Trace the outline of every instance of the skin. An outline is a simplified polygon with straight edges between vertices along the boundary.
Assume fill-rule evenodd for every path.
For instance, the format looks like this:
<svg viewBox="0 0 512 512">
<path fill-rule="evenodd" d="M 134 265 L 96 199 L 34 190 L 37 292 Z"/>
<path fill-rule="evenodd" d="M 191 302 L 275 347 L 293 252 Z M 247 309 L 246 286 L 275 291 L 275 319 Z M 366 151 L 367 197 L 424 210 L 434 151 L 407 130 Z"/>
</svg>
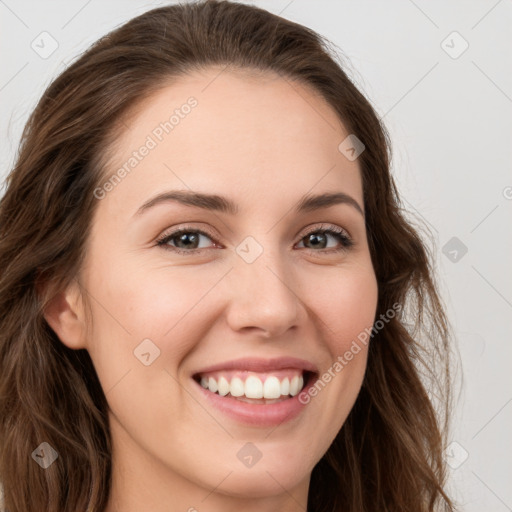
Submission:
<svg viewBox="0 0 512 512">
<path fill-rule="evenodd" d="M 355 402 L 366 369 L 367 351 L 364 347 L 304 409 L 298 418 L 275 427 L 245 426 L 207 404 L 191 377 L 199 368 L 236 358 L 294 356 L 311 361 L 325 373 L 365 327 L 372 327 L 377 305 L 377 285 L 368 247 L 363 215 L 350 205 L 341 204 L 298 215 L 292 210 L 305 193 L 345 192 L 363 208 L 363 194 L 358 161 L 349 161 L 337 148 L 348 134 L 332 108 L 311 89 L 272 74 L 258 75 L 212 68 L 182 77 L 146 99 L 125 119 L 105 175 L 108 179 L 173 111 L 193 95 L 199 104 L 110 192 L 98 202 L 81 276 L 59 295 L 45 316 L 65 346 L 88 349 L 109 403 L 113 450 L 113 486 L 107 512 L 163 511 L 305 511 L 311 471 L 330 446 Z M 224 195 L 239 205 L 238 215 L 204 210 L 171 202 L 158 204 L 138 216 L 134 214 L 142 204 L 163 191 L 188 190 Z M 182 227 L 211 231 L 213 238 L 201 236 L 199 254 L 178 254 L 155 244 L 159 236 Z M 308 243 L 308 228 L 343 227 L 355 244 L 346 250 L 335 235 L 326 235 L 325 246 Z M 147 337 L 160 349 L 160 355 L 147 367 L 134 356 L 134 349 Z M 248 235 L 256 239 L 264 252 L 250 264 L 235 251 Z M 249 469 L 236 456 L 246 442 L 254 443 L 263 457 Z M 92 324 L 87 321 L 85 306 L 90 305 Z M 179 238 L 168 243 L 177 247 Z"/>
</svg>

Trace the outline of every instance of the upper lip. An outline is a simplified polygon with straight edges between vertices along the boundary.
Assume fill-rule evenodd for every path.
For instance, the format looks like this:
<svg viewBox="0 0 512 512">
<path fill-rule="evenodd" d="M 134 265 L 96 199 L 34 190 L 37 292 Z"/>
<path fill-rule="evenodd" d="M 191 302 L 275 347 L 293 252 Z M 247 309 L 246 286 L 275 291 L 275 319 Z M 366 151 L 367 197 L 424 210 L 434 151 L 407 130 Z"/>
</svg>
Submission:
<svg viewBox="0 0 512 512">
<path fill-rule="evenodd" d="M 219 363 L 198 370 L 195 375 L 224 370 L 234 370 L 260 372 L 266 372 L 285 369 L 300 369 L 318 374 L 318 368 L 312 363 L 306 360 L 294 357 L 280 357 L 271 359 L 257 358 L 249 358 L 247 357 Z"/>
</svg>

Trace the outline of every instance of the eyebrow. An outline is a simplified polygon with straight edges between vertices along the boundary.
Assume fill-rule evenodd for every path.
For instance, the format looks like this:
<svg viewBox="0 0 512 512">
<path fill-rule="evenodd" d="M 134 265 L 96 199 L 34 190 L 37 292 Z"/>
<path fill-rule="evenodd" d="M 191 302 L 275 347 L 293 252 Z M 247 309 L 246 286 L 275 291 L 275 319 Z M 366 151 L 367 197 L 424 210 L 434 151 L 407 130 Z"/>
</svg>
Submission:
<svg viewBox="0 0 512 512">
<path fill-rule="evenodd" d="M 161 203 L 176 202 L 186 205 L 207 210 L 216 211 L 235 215 L 239 212 L 238 205 L 229 199 L 225 197 L 214 194 L 208 194 L 191 191 L 168 191 L 160 194 L 147 201 L 137 210 L 136 215 L 140 215 L 149 209 Z M 317 195 L 306 195 L 301 198 L 295 209 L 295 213 L 309 212 L 333 206 L 339 204 L 346 204 L 353 207 L 364 217 L 363 209 L 355 199 L 346 193 L 339 192 L 335 193 L 324 193 Z"/>
</svg>

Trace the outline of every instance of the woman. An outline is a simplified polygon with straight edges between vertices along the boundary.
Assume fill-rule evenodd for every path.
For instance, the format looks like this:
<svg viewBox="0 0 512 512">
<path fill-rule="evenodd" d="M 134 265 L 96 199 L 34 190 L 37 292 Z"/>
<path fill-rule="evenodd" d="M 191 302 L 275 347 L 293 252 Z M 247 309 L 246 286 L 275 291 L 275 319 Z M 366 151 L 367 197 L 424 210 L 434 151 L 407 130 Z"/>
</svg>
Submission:
<svg viewBox="0 0 512 512">
<path fill-rule="evenodd" d="M 403 215 L 390 171 L 388 136 L 371 106 L 346 75 L 318 34 L 256 7 L 231 2 L 208 1 L 158 8 L 133 19 L 96 43 L 49 86 L 26 125 L 19 156 L 0 204 L 0 368 L 1 372 L 0 471 L 6 508 L 11 512 L 32 510 L 128 512 L 146 510 L 417 511 L 454 510 L 446 493 L 443 451 L 449 402 L 445 397 L 439 418 L 430 400 L 436 381 L 448 396 L 448 327 L 432 276 L 428 250 Z"/>
</svg>

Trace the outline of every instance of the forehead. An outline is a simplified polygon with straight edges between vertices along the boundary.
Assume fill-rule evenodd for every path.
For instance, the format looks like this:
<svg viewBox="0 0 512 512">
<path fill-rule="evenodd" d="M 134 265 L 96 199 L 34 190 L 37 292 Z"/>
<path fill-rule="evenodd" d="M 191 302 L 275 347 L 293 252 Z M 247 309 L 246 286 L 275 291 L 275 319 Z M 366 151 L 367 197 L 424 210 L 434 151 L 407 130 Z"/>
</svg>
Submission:
<svg viewBox="0 0 512 512">
<path fill-rule="evenodd" d="M 297 189 L 302 195 L 317 185 L 323 189 L 344 186 L 344 190 L 362 198 L 358 162 L 347 160 L 338 149 L 339 144 L 349 135 L 333 108 L 313 88 L 273 73 L 260 73 L 212 67 L 180 77 L 143 100 L 121 122 L 105 176 L 110 176 L 123 166 L 127 171 L 122 181 L 109 196 L 109 200 L 127 204 L 149 194 L 172 188 L 228 193 L 281 197 L 285 189 Z M 143 157 L 133 155 L 146 146 Z"/>
</svg>

